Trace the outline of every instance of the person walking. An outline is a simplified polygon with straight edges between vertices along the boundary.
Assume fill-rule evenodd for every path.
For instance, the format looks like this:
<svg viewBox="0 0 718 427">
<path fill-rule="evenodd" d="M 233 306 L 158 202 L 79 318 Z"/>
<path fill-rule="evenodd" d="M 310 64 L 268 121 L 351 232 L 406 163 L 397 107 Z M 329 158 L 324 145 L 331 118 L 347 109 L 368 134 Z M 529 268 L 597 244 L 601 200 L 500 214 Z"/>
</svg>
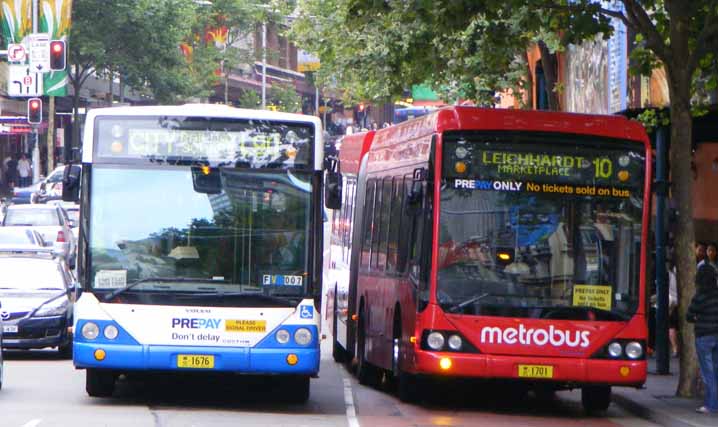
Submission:
<svg viewBox="0 0 718 427">
<path fill-rule="evenodd" d="M 705 262 L 698 270 L 696 277 L 696 293 L 690 303 L 687 314 L 687 321 L 694 323 L 696 351 L 701 375 L 705 388 L 704 404 L 695 410 L 700 413 L 711 414 L 718 413 L 718 275 L 717 270 Z"/>
<path fill-rule="evenodd" d="M 17 165 L 17 170 L 19 178 L 19 184 L 22 188 L 28 186 L 32 184 L 32 167 L 25 153 L 22 153 Z"/>
<path fill-rule="evenodd" d="M 16 184 L 18 184 L 17 173 L 17 161 L 10 155 L 6 160 L 6 185 L 11 193 Z"/>
</svg>

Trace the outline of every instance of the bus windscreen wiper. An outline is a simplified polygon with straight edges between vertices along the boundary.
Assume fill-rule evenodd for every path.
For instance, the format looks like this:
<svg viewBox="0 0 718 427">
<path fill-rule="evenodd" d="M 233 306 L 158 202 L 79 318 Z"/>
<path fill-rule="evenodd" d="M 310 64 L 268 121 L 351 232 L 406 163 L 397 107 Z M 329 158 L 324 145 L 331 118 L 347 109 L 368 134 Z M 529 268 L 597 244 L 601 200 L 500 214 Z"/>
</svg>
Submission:
<svg viewBox="0 0 718 427">
<path fill-rule="evenodd" d="M 225 283 L 225 280 L 205 279 L 201 278 L 167 277 L 150 277 L 146 278 L 140 279 L 129 284 L 124 287 L 111 292 L 104 297 L 104 301 L 108 301 L 140 284 L 149 282 L 166 283 Z"/>
<path fill-rule="evenodd" d="M 211 297 L 215 296 L 228 297 L 241 297 L 254 298 L 266 302 L 277 303 L 294 306 L 297 305 L 290 301 L 293 299 L 301 299 L 301 296 L 291 295 L 269 295 L 253 292 L 224 292 L 219 290 L 211 292 L 192 293 L 187 296 L 194 297 Z"/>
<path fill-rule="evenodd" d="M 491 295 L 488 293 L 484 293 L 480 294 L 477 294 L 462 302 L 454 305 L 447 310 L 451 312 L 456 312 L 464 307 L 474 303 L 479 300 L 485 297 Z"/>
</svg>

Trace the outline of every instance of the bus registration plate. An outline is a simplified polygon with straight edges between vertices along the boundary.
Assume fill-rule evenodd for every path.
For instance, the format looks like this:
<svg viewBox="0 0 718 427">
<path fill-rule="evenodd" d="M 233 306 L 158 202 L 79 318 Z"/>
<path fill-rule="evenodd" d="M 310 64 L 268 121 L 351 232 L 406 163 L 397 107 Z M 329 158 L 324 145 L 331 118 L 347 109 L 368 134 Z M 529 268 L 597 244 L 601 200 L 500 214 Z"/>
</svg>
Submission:
<svg viewBox="0 0 718 427">
<path fill-rule="evenodd" d="M 177 357 L 177 367 L 180 368 L 214 369 L 214 356 L 210 355 L 195 355 L 179 354 Z"/>
<path fill-rule="evenodd" d="M 518 377 L 527 378 L 553 378 L 553 366 L 543 365 L 518 365 Z"/>
</svg>

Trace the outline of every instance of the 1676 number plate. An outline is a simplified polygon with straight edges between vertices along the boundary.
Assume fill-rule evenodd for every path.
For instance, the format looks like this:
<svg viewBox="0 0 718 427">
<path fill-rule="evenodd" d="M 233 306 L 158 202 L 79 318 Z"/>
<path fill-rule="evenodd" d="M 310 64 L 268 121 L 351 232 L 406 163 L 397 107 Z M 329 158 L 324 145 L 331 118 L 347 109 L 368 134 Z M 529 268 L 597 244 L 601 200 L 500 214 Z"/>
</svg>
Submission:
<svg viewBox="0 0 718 427">
<path fill-rule="evenodd" d="M 214 369 L 214 355 L 195 355 L 179 354 L 177 357 L 177 367 L 180 368 L 209 369 Z"/>
</svg>

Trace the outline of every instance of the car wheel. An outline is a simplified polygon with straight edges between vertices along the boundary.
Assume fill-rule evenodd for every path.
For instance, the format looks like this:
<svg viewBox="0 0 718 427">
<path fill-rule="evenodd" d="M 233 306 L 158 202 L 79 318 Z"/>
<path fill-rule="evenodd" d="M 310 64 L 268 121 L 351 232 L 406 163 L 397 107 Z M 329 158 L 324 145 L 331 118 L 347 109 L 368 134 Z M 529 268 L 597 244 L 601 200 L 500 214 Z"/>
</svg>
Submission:
<svg viewBox="0 0 718 427">
<path fill-rule="evenodd" d="M 109 397 L 113 394 L 115 386 L 115 376 L 113 372 L 104 370 L 94 369 L 86 369 L 86 391 L 90 397 Z"/>
</svg>

